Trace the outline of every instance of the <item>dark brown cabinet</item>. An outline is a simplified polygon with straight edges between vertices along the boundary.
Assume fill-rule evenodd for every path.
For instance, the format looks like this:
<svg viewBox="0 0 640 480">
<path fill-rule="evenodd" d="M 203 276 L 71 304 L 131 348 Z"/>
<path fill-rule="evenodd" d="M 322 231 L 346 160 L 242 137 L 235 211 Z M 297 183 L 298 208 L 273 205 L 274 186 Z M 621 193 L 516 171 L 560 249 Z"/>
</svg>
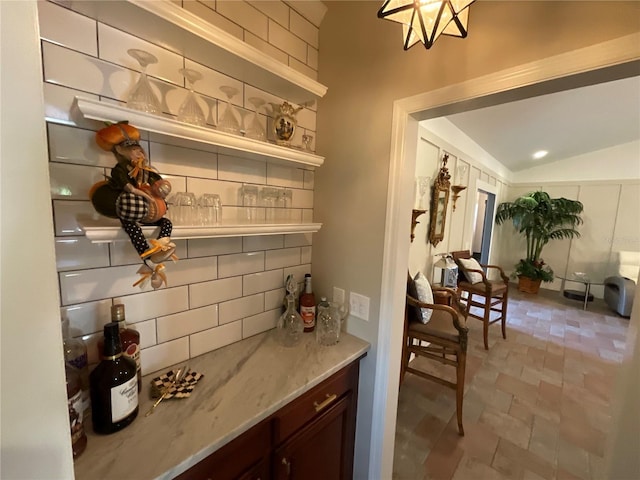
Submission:
<svg viewBox="0 0 640 480">
<path fill-rule="evenodd" d="M 355 361 L 287 405 L 179 476 L 179 480 L 259 480 L 328 480 L 352 479 L 359 363 Z"/>
</svg>

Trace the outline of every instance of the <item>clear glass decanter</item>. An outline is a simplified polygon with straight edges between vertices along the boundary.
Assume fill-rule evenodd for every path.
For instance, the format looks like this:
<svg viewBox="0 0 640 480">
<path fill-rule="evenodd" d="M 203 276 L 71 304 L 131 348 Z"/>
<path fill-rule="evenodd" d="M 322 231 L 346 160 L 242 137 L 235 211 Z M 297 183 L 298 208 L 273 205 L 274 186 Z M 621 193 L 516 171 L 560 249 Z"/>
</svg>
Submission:
<svg viewBox="0 0 640 480">
<path fill-rule="evenodd" d="M 302 338 L 304 327 L 303 319 L 296 310 L 295 305 L 295 298 L 290 292 L 287 296 L 287 309 L 280 317 L 276 326 L 276 337 L 279 344 L 286 347 L 293 347 L 299 344 Z"/>
</svg>

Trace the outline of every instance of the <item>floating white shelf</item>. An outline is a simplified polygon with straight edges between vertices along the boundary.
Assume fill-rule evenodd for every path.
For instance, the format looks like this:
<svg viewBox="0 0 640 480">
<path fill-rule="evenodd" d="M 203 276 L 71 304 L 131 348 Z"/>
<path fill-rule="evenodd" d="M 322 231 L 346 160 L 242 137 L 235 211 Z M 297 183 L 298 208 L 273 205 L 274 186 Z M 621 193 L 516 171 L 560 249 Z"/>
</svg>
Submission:
<svg viewBox="0 0 640 480">
<path fill-rule="evenodd" d="M 63 2 L 64 5 L 82 14 L 118 29 L 134 33 L 138 37 L 161 46 L 184 56 L 194 61 L 261 89 L 298 104 L 320 98 L 325 95 L 328 88 L 307 76 L 280 62 L 169 0 L 123 0 L 103 2 L 71 0 Z"/>
<path fill-rule="evenodd" d="M 212 128 L 195 126 L 180 122 L 169 117 L 156 115 L 129 109 L 118 105 L 80 97 L 76 97 L 75 102 L 77 109 L 84 118 L 93 120 L 114 122 L 128 120 L 130 124 L 141 130 L 150 132 L 150 140 L 165 143 L 184 146 L 190 142 L 195 142 L 201 145 L 200 149 L 234 155 L 242 154 L 241 157 L 300 166 L 317 167 L 323 164 L 325 158 L 306 151 L 285 147 L 240 136 L 216 130 Z"/>
<path fill-rule="evenodd" d="M 213 226 L 178 226 L 174 225 L 171 237 L 174 240 L 202 238 L 232 237 L 265 235 L 311 233 L 319 231 L 322 225 L 321 223 L 303 223 L 299 224 L 287 223 L 224 224 Z M 109 220 L 91 220 L 87 219 L 79 222 L 87 238 L 93 243 L 110 243 L 118 241 L 130 241 L 128 237 L 118 222 Z M 153 238 L 158 227 L 143 227 L 143 232 L 147 238 Z"/>
</svg>

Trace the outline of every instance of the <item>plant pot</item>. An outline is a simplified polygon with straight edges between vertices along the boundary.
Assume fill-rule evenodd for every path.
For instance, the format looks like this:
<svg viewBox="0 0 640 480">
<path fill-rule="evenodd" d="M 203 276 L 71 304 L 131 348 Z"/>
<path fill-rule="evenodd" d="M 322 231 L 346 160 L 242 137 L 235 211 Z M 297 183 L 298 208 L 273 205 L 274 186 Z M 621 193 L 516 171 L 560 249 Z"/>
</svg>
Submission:
<svg viewBox="0 0 640 480">
<path fill-rule="evenodd" d="M 542 280 L 540 279 L 535 280 L 524 276 L 519 276 L 518 289 L 520 292 L 536 294 L 540 291 L 539 290 Z"/>
</svg>

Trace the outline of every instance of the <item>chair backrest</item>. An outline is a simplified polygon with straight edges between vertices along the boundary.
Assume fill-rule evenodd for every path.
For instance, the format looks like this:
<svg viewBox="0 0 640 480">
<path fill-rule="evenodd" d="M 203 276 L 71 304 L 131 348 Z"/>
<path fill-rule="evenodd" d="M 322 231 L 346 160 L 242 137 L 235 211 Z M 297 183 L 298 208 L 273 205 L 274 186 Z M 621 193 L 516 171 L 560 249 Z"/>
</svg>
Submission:
<svg viewBox="0 0 640 480">
<path fill-rule="evenodd" d="M 451 252 L 451 254 L 454 260 L 463 259 L 467 259 L 472 258 L 471 252 L 469 250 L 466 250 L 462 251 L 455 251 Z"/>
</svg>

